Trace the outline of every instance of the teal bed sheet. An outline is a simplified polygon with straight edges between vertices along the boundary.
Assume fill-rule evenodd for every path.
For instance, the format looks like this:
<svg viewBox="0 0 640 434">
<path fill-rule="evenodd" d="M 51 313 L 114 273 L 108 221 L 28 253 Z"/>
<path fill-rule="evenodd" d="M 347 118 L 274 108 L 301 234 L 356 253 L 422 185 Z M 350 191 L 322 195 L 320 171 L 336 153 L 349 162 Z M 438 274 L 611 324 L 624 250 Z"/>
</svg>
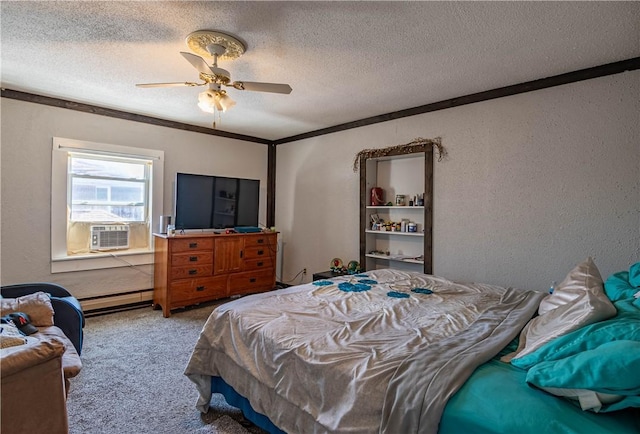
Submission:
<svg viewBox="0 0 640 434">
<path fill-rule="evenodd" d="M 554 396 L 525 384 L 526 371 L 502 362 L 495 358 L 479 367 L 462 387 L 447 403 L 440 425 L 439 434 L 481 433 L 556 434 L 603 434 L 607 433 L 624 434 L 640 434 L 640 413 L 638 409 L 608 413 L 594 413 L 582 410 L 577 406 L 565 399 Z"/>
</svg>

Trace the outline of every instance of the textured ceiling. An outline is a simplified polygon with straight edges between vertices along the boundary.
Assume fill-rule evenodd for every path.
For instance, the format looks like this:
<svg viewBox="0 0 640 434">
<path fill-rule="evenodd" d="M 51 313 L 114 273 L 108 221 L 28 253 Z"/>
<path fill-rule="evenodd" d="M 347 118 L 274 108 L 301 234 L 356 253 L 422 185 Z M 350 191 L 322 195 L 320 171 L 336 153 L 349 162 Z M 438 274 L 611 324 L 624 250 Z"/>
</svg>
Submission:
<svg viewBox="0 0 640 434">
<path fill-rule="evenodd" d="M 635 57 L 640 54 L 640 2 L 194 2 L 69 2 L 1 1 L 1 73 L 2 87 L 211 128 L 213 115 L 201 112 L 196 103 L 201 87 L 137 88 L 135 83 L 198 81 L 198 73 L 178 52 L 188 51 L 184 39 L 192 30 L 209 29 L 231 33 L 247 44 L 247 51 L 240 59 L 218 63 L 236 80 L 287 83 L 294 89 L 290 95 L 250 92 L 228 88 L 229 95 L 238 103 L 216 123 L 219 130 L 273 140 L 455 97 Z"/>
</svg>

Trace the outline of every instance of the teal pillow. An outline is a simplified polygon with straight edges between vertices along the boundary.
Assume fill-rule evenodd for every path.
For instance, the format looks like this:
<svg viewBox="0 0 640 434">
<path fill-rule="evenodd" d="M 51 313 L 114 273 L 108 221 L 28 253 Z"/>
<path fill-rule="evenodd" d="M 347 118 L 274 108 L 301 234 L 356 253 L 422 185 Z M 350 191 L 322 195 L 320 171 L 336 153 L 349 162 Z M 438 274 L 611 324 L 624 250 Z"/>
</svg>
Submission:
<svg viewBox="0 0 640 434">
<path fill-rule="evenodd" d="M 604 284 L 604 290 L 609 299 L 614 302 L 629 299 L 634 300 L 634 295 L 640 291 L 640 261 L 630 267 L 629 271 L 624 271 L 613 274 L 608 278 Z"/>
<path fill-rule="evenodd" d="M 618 340 L 605 343 L 593 349 L 581 352 L 569 357 L 554 361 L 542 362 L 532 367 L 528 372 L 526 378 L 526 382 L 556 395 L 569 397 L 579 401 L 583 409 L 606 412 L 629 407 L 640 407 L 640 342 L 627 340 Z"/>
<path fill-rule="evenodd" d="M 629 278 L 629 282 L 632 286 L 638 288 L 636 289 L 640 289 L 640 262 L 638 262 L 630 267 Z"/>
<path fill-rule="evenodd" d="M 554 361 L 575 355 L 581 352 L 595 349 L 606 343 L 618 340 L 624 340 L 640 342 L 640 311 L 629 305 L 623 310 L 619 309 L 628 302 L 614 303 L 619 310 L 619 314 L 614 318 L 589 325 L 559 337 L 544 345 L 533 352 L 520 358 L 511 360 L 511 364 L 522 369 L 528 369 L 540 363 L 547 361 Z"/>
</svg>

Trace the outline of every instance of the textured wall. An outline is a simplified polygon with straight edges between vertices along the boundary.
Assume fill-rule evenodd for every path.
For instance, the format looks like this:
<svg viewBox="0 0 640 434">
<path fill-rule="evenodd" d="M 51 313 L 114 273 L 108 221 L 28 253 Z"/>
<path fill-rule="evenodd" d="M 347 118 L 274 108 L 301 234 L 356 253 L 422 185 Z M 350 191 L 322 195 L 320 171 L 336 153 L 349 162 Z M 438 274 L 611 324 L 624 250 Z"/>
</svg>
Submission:
<svg viewBox="0 0 640 434">
<path fill-rule="evenodd" d="M 172 214 L 173 185 L 176 172 L 181 172 L 261 179 L 261 198 L 260 221 L 265 222 L 266 215 L 267 146 L 263 145 L 100 116 L 1 98 L 1 228 L 0 275 L 2 285 L 31 281 L 49 281 L 63 284 L 79 298 L 153 288 L 153 265 L 67 273 L 50 274 L 51 170 L 51 148 L 53 136 L 103 143 L 163 150 L 165 154 L 163 214 Z M 153 222 L 154 231 L 159 222 Z"/>
<path fill-rule="evenodd" d="M 353 156 L 361 149 L 405 143 L 416 137 L 442 137 L 449 154 L 446 161 L 434 163 L 434 272 L 446 277 L 544 290 L 551 280 L 559 280 L 578 262 L 592 254 L 604 277 L 640 260 L 640 83 L 640 71 L 635 71 L 383 123 L 277 146 L 276 224 L 284 239 L 284 270 L 278 280 L 289 280 L 305 266 L 310 273 L 327 269 L 329 260 L 337 255 L 346 261 L 358 258 L 358 174 L 352 171 Z M 87 114 L 2 98 L 1 103 L 1 189 L 0 276 L 2 284 L 39 280 L 59 282 L 81 297 L 152 287 L 152 266 L 50 275 L 50 181 L 52 136 L 165 150 L 164 213 L 171 213 L 172 179 L 176 171 L 259 178 L 266 187 L 266 146 Z M 265 219 L 263 190 L 261 221 Z"/>
<path fill-rule="evenodd" d="M 306 266 L 310 273 L 327 269 L 330 259 L 337 256 L 346 261 L 358 258 L 358 174 L 351 170 L 354 155 L 360 150 L 406 143 L 416 137 L 432 138 L 440 135 L 449 154 L 445 162 L 434 162 L 434 273 L 453 279 L 484 282 L 530 289 L 546 289 L 552 280 L 562 280 L 570 269 L 589 255 L 593 256 L 604 278 L 640 260 L 640 70 L 396 120 L 277 146 L 277 167 L 276 223 L 285 241 L 283 260 L 285 281 Z"/>
</svg>

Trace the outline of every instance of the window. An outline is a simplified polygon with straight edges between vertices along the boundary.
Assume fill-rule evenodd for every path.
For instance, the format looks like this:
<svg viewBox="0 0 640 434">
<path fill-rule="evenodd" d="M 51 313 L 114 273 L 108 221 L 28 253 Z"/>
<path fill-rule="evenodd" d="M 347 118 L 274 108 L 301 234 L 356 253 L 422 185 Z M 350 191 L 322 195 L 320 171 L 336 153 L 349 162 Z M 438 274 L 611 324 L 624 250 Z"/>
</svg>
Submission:
<svg viewBox="0 0 640 434">
<path fill-rule="evenodd" d="M 70 212 L 69 222 L 91 222 L 95 223 L 112 222 L 135 222 L 142 223 L 148 221 L 149 189 L 152 160 L 111 157 L 81 153 L 70 153 L 68 167 L 68 184 L 70 185 L 67 205 Z"/>
<path fill-rule="evenodd" d="M 52 155 L 52 272 L 72 271 L 152 263 L 152 221 L 158 221 L 162 210 L 162 183 L 164 153 L 160 151 L 103 144 L 54 137 Z M 124 255 L 128 256 L 126 261 L 117 258 Z"/>
</svg>

